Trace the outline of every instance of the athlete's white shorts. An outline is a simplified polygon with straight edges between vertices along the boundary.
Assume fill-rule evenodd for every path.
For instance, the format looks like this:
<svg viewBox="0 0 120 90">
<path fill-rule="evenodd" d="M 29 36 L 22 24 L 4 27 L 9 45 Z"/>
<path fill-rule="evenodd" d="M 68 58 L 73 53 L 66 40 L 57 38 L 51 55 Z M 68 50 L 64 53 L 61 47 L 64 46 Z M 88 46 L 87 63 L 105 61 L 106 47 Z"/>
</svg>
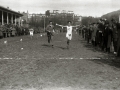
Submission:
<svg viewBox="0 0 120 90">
<path fill-rule="evenodd" d="M 30 36 L 33 36 L 33 32 L 30 31 Z"/>
<path fill-rule="evenodd" d="M 66 33 L 66 38 L 69 40 L 73 39 L 72 38 L 72 34 Z"/>
</svg>

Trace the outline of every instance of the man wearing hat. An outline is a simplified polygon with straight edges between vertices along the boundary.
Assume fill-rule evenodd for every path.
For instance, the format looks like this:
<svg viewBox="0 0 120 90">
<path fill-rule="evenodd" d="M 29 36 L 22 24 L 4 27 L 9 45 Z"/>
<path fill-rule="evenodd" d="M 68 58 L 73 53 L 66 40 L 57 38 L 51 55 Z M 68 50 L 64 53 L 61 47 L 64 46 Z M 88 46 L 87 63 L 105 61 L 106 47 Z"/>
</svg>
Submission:
<svg viewBox="0 0 120 90">
<path fill-rule="evenodd" d="M 3 38 L 3 34 L 1 22 L 0 24 L 0 39 Z"/>
<path fill-rule="evenodd" d="M 103 51 L 103 40 L 104 42 L 103 38 L 104 40 L 103 34 L 105 27 L 104 23 L 105 25 L 105 23 L 103 19 L 100 19 L 99 21 L 98 30 L 99 28 L 98 36 L 99 34 L 98 38 L 99 42 L 99 46 Z"/>
<path fill-rule="evenodd" d="M 117 56 L 120 57 L 120 23 L 116 22 L 117 30 L 118 32 L 117 37 L 118 35 L 117 47 Z"/>
<path fill-rule="evenodd" d="M 105 29 L 103 35 L 103 39 L 104 37 L 103 41 L 104 39 L 103 45 L 106 50 L 106 52 L 110 53 L 110 48 L 112 40 L 112 30 L 110 26 L 108 21 L 106 19 L 105 24 Z"/>
<path fill-rule="evenodd" d="M 116 23 L 115 19 L 110 20 L 112 21 L 112 31 L 113 43 L 114 50 L 114 54 L 117 54 L 117 45 L 118 37 L 118 33 Z"/>
</svg>

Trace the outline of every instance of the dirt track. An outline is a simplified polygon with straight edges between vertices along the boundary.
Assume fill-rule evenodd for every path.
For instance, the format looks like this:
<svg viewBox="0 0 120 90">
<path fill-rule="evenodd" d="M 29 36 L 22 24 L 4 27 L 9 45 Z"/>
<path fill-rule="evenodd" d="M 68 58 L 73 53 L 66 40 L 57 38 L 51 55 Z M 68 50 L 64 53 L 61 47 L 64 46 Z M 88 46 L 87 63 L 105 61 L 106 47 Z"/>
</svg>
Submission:
<svg viewBox="0 0 120 90">
<path fill-rule="evenodd" d="M 25 36 L 17 37 L 12 38 L 0 39 L 0 90 L 120 90 L 120 68 L 118 63 L 113 62 L 114 58 L 114 56 L 110 54 L 104 53 L 100 51 L 95 50 L 91 45 L 86 43 L 81 37 L 76 34 L 73 34 L 73 39 L 70 44 L 71 45 L 69 51 L 66 47 L 66 45 L 65 34 L 61 33 L 63 34 L 55 34 L 54 41 L 54 48 L 53 48 L 47 44 L 47 40 L 46 36 L 41 37 L 40 35 L 36 34 L 32 40 L 31 40 L 29 36 Z M 6 40 L 8 41 L 8 45 L 6 47 L 3 42 Z M 21 43 L 20 40 L 22 37 L 23 41 Z M 20 49 L 23 48 L 23 50 Z"/>
</svg>

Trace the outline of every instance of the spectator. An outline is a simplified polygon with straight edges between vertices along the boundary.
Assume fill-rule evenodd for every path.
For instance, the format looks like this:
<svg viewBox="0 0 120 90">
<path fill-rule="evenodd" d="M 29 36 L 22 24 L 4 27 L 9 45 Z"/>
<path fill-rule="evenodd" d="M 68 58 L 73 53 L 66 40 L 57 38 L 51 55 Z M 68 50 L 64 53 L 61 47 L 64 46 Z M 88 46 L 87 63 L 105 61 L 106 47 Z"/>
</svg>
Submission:
<svg viewBox="0 0 120 90">
<path fill-rule="evenodd" d="M 117 54 L 117 45 L 118 37 L 118 33 L 117 29 L 116 22 L 113 18 L 111 21 L 112 21 L 112 30 L 113 34 L 112 32 L 113 41 L 114 53 L 115 54 Z"/>
<path fill-rule="evenodd" d="M 98 27 L 97 29 L 97 24 L 94 23 L 93 26 L 92 32 L 92 36 L 91 37 L 93 46 L 96 46 L 96 34 Z"/>
<path fill-rule="evenodd" d="M 120 23 L 116 22 L 117 29 L 118 31 L 118 35 L 116 36 L 118 36 L 117 49 L 117 56 L 120 57 Z"/>
<path fill-rule="evenodd" d="M 83 26 L 82 31 L 82 36 L 84 39 L 85 35 L 85 30 L 86 26 Z"/>
<path fill-rule="evenodd" d="M 12 36 L 13 38 L 15 35 L 16 30 L 14 24 L 12 28 L 11 26 Z"/>
<path fill-rule="evenodd" d="M 0 39 L 4 38 L 3 37 L 2 25 L 0 23 Z"/>
<path fill-rule="evenodd" d="M 99 46 L 101 49 L 102 51 L 103 49 L 103 32 L 105 28 L 104 27 L 104 23 L 103 19 L 100 19 L 99 22 L 98 29 L 99 27 L 98 38 L 99 42 Z"/>
</svg>

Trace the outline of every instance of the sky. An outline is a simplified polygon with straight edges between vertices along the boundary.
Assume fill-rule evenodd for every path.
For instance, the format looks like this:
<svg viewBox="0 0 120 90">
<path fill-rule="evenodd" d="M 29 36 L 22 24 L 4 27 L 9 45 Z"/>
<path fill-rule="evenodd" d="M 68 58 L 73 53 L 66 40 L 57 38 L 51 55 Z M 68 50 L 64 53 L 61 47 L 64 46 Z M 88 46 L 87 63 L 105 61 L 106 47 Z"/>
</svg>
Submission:
<svg viewBox="0 0 120 90">
<path fill-rule="evenodd" d="M 110 12 L 115 11 L 120 9 L 120 0 L 0 0 L 0 5 L 5 7 L 9 7 L 11 9 L 15 11 L 26 12 L 27 12 L 27 9 L 29 13 L 42 13 L 44 14 L 46 10 L 61 10 L 59 11 L 65 10 L 70 11 L 68 10 L 73 11 L 74 11 L 75 14 L 83 16 L 91 16 L 98 17 L 102 16 L 102 15 Z"/>
</svg>

